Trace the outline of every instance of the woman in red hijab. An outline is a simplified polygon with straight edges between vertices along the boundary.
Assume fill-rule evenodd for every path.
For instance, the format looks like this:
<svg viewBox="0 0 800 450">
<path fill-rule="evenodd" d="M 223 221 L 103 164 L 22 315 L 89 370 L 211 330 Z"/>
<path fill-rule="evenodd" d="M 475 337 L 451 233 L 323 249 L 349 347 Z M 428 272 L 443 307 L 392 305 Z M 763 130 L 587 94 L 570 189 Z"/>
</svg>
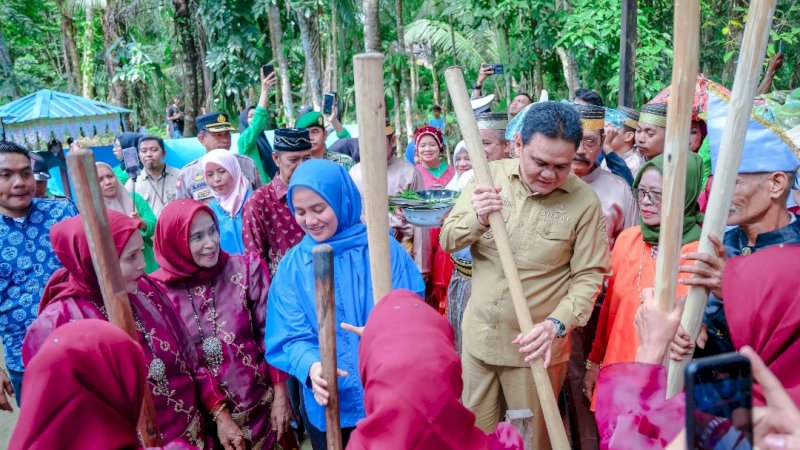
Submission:
<svg viewBox="0 0 800 450">
<path fill-rule="evenodd" d="M 156 423 L 165 443 L 181 439 L 197 447 L 211 446 L 212 441 L 205 431 L 206 416 L 216 419 L 218 437 L 227 445 L 226 449 L 243 448 L 241 432 L 232 419 L 223 401 L 224 397 L 214 379 L 199 363 L 189 334 L 154 281 L 144 274 L 145 265 L 143 253 L 144 242 L 139 231 L 140 221 L 117 211 L 108 210 L 109 224 L 137 330 L 138 341 L 144 351 L 148 385 L 151 391 L 156 414 Z M 108 320 L 81 216 L 77 216 L 54 225 L 50 234 L 53 249 L 64 267 L 55 272 L 49 281 L 40 304 L 39 315 L 28 330 L 23 343 L 23 360 L 26 364 L 31 361 L 59 327 L 77 320 L 88 319 Z M 87 427 L 85 432 L 91 435 L 93 431 Z M 29 373 L 22 381 L 32 378 Z"/>
<path fill-rule="evenodd" d="M 728 261 L 722 278 L 725 312 L 735 346 L 739 350 L 746 346 L 750 346 L 781 383 L 795 405 L 800 405 L 800 371 L 796 368 L 800 357 L 800 282 L 795 271 L 788 269 L 794 267 L 800 259 L 800 245 L 770 247 L 748 256 L 735 257 Z M 611 364 L 599 372 L 603 383 L 598 382 L 597 409 L 596 418 L 601 439 L 600 448 L 649 450 L 663 448 L 677 436 L 684 426 L 685 400 L 683 393 L 666 400 L 666 370 L 663 365 L 639 362 Z M 656 355 L 657 351 L 638 351 L 654 361 L 661 361 L 679 322 L 679 313 L 660 324 L 665 329 L 672 327 L 668 332 L 663 330 L 662 355 Z M 756 383 L 753 393 L 753 404 L 758 407 L 766 405 L 763 389 Z M 650 324 L 650 333 L 659 332 L 659 321 Z M 637 361 L 644 360 L 637 355 Z"/>
<path fill-rule="evenodd" d="M 105 321 L 89 319 L 65 324 L 52 333 L 36 355 L 26 366 L 25 378 L 26 394 L 26 407 L 20 410 L 20 417 L 10 442 L 9 450 L 49 450 L 53 449 L 72 450 L 95 448 L 111 450 L 139 448 L 136 428 L 141 408 L 146 379 L 146 359 L 142 347 L 117 327 Z M 183 443 L 171 443 L 164 448 L 175 450 L 196 448 Z"/>
<path fill-rule="evenodd" d="M 207 206 L 194 200 L 183 199 L 172 202 L 163 209 L 156 226 L 155 243 L 156 258 L 161 268 L 153 274 L 166 291 L 171 307 L 186 327 L 203 365 L 217 381 L 224 391 L 225 403 L 242 429 L 248 448 L 271 449 L 284 436 L 290 446 L 295 437 L 288 429 L 291 411 L 286 388 L 287 374 L 271 367 L 266 363 L 264 338 L 269 281 L 265 265 L 257 255 L 231 255 L 221 250 L 219 228 L 213 211 Z"/>
<path fill-rule="evenodd" d="M 461 404 L 460 398 L 463 385 L 460 360 L 454 349 L 453 332 L 446 320 L 430 308 L 413 292 L 402 290 L 395 290 L 379 302 L 373 310 L 363 331 L 359 348 L 360 372 L 364 385 L 364 398 L 366 417 L 360 421 L 350 437 L 347 450 L 520 450 L 524 449 L 521 435 L 510 425 L 502 422 L 493 434 L 488 436 L 475 426 L 475 415 Z"/>
</svg>

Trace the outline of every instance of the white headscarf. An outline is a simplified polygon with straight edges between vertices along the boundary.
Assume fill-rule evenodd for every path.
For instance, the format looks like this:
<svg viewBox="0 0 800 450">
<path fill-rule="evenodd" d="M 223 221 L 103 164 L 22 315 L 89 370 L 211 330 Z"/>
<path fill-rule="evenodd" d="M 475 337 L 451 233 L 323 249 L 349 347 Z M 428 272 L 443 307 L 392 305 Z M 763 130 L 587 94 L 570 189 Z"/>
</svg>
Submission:
<svg viewBox="0 0 800 450">
<path fill-rule="evenodd" d="M 224 149 L 217 149 L 209 152 L 202 158 L 201 163 L 204 173 L 207 169 L 208 163 L 213 163 L 223 168 L 229 172 L 233 178 L 234 186 L 232 190 L 226 195 L 220 195 L 209 186 L 212 193 L 219 203 L 222 209 L 232 217 L 236 216 L 244 204 L 249 188 L 248 183 L 243 174 L 238 160 L 235 155 L 228 150 Z"/>
<path fill-rule="evenodd" d="M 466 177 L 464 176 L 473 172 L 469 170 L 463 174 L 459 174 L 457 170 L 454 176 L 444 189 L 450 190 L 461 191 L 466 183 L 461 183 L 460 180 Z M 455 168 L 456 160 L 458 156 L 462 151 L 467 152 L 467 147 L 465 141 L 461 140 L 456 146 L 453 155 L 452 159 L 454 168 Z"/>
</svg>

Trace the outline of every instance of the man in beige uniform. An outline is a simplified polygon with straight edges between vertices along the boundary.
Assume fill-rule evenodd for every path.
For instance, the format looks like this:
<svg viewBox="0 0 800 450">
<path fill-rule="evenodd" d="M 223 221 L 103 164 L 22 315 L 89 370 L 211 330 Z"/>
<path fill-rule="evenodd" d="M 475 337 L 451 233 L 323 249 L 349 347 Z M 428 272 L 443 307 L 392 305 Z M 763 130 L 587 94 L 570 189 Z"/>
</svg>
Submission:
<svg viewBox="0 0 800 450">
<path fill-rule="evenodd" d="M 389 225 L 393 235 L 413 257 L 418 268 L 425 278 L 430 273 L 431 259 L 431 244 L 428 230 L 413 226 L 403 219 L 401 215 L 396 212 L 389 212 Z M 392 152 L 395 148 L 396 138 L 393 127 L 386 123 L 385 128 L 386 139 L 388 195 L 398 195 L 407 189 L 421 191 L 425 189 L 422 177 L 415 167 L 404 159 L 398 157 Z M 359 162 L 350 169 L 349 174 L 364 197 L 364 188 L 363 165 Z"/>
<path fill-rule="evenodd" d="M 544 102 L 531 107 L 514 145 L 520 149 L 521 159 L 492 162 L 490 166 L 496 187 L 488 188 L 470 183 L 464 191 L 472 194 L 461 196 L 443 226 L 440 239 L 443 250 L 453 252 L 471 246 L 473 258 L 473 290 L 464 315 L 462 360 L 464 384 L 463 403 L 477 415 L 477 424 L 485 431 L 492 432 L 507 410 L 530 409 L 534 414 L 534 449 L 549 449 L 550 445 L 529 361 L 543 355 L 554 392 L 559 392 L 566 376 L 570 349 L 568 331 L 587 322 L 609 266 L 608 240 L 600 203 L 593 190 L 570 171 L 573 156 L 583 136 L 579 116 L 571 106 L 553 102 Z M 518 271 L 534 326 L 528 335 L 522 337 L 492 233 L 488 226 L 488 214 L 500 211 L 508 231 Z"/>
</svg>

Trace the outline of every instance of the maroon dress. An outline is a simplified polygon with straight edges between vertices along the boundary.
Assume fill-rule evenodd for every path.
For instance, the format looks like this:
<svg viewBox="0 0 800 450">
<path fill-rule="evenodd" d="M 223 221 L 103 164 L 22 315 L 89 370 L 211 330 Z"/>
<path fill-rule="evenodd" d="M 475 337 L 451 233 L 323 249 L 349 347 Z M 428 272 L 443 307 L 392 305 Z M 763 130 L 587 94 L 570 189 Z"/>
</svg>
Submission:
<svg viewBox="0 0 800 450">
<path fill-rule="evenodd" d="M 157 417 L 157 426 L 164 442 L 182 439 L 199 448 L 213 448 L 211 436 L 206 435 L 204 416 L 225 400 L 214 379 L 206 369 L 198 364 L 197 353 L 184 326 L 172 310 L 164 294 L 159 291 L 154 281 L 145 276 L 140 279 L 136 293 L 128 295 L 136 324 L 138 341 L 144 351 L 147 366 L 150 371 L 148 381 Z M 29 328 L 23 343 L 23 360 L 28 363 L 57 328 L 72 321 L 84 319 L 95 319 L 108 320 L 103 306 L 96 300 L 83 297 L 70 297 L 48 304 Z M 156 358 L 163 362 L 164 376 L 152 376 Z"/>
</svg>

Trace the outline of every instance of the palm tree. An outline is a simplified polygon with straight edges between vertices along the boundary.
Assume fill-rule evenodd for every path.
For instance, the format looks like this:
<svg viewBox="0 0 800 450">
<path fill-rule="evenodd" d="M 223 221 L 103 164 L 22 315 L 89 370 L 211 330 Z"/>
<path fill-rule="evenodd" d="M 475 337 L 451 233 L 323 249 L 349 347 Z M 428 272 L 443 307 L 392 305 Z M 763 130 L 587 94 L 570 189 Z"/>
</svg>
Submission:
<svg viewBox="0 0 800 450">
<path fill-rule="evenodd" d="M 321 41 L 318 21 L 316 11 L 309 5 L 302 4 L 298 1 L 294 8 L 298 20 L 298 24 L 301 34 L 302 45 L 305 56 L 305 76 L 306 92 L 309 96 L 312 104 L 315 109 L 321 109 L 322 100 L 322 92 Z"/>
<path fill-rule="evenodd" d="M 287 120 L 287 125 L 293 125 L 294 121 L 294 104 L 293 100 L 287 60 L 283 50 L 283 44 L 281 40 L 283 34 L 281 22 L 280 11 L 276 0 L 270 4 L 268 11 L 268 19 L 270 39 L 274 54 L 277 59 L 281 85 L 280 88 L 284 109 Z"/>
<path fill-rule="evenodd" d="M 380 23 L 378 0 L 363 0 L 362 6 L 364 21 L 364 30 L 365 52 L 381 52 Z"/>
<path fill-rule="evenodd" d="M 77 47 L 75 40 L 76 30 L 72 13 L 69 3 L 65 0 L 56 0 L 55 2 L 58 8 L 61 20 L 61 25 L 62 41 L 64 53 L 64 64 L 68 80 L 69 89 L 75 93 L 82 87 L 82 79 L 78 54 Z"/>
</svg>

